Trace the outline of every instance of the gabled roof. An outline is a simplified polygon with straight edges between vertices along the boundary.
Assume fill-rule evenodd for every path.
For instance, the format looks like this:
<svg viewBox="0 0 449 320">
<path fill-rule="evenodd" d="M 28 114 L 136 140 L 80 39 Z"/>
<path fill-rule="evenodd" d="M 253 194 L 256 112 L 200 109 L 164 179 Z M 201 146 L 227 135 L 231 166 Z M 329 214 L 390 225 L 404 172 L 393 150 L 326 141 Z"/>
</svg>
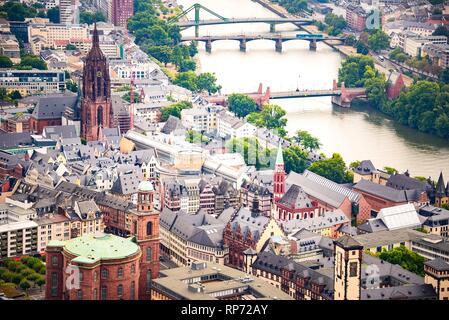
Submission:
<svg viewBox="0 0 449 320">
<path fill-rule="evenodd" d="M 289 208 L 294 209 L 307 208 L 311 208 L 312 204 L 310 200 L 304 191 L 300 186 L 293 184 L 282 197 L 279 201 L 278 203 Z"/>
<path fill-rule="evenodd" d="M 449 263 L 448 263 L 442 259 L 437 257 L 435 259 L 428 261 L 425 262 L 425 265 L 437 270 L 438 271 L 449 271 Z"/>
<path fill-rule="evenodd" d="M 356 167 L 354 171 L 359 174 L 362 175 L 369 175 L 377 171 L 371 160 L 365 160 L 361 161 L 359 166 Z"/>
<path fill-rule="evenodd" d="M 381 209 L 376 218 L 381 220 L 389 230 L 392 230 L 404 228 L 412 228 L 417 227 L 421 225 L 418 215 L 415 208 L 413 204 L 406 204 L 402 205 L 391 207 Z"/>
<path fill-rule="evenodd" d="M 45 96 L 41 97 L 38 102 L 32 113 L 32 117 L 39 120 L 46 119 L 61 119 L 64 112 L 67 107 L 75 107 L 78 98 L 77 95 L 69 95 L 65 94 L 63 95 L 58 95 Z"/>
<path fill-rule="evenodd" d="M 340 246 L 346 249 L 353 249 L 351 248 L 358 249 L 356 248 L 361 249 L 363 248 L 363 245 L 352 237 L 348 235 L 344 235 L 334 241 L 335 244 Z"/>
<path fill-rule="evenodd" d="M 302 187 L 306 194 L 329 204 L 335 208 L 341 207 L 340 206 L 347 197 L 351 201 L 357 202 L 360 198 L 360 194 L 350 189 L 318 175 L 307 170 L 302 174 L 291 171 L 286 180 L 287 185 L 295 184 Z"/>
<path fill-rule="evenodd" d="M 398 203 L 412 201 L 416 201 L 419 197 L 420 191 L 416 190 L 398 190 L 366 180 L 362 179 L 352 188 L 374 195 L 384 199 L 392 201 Z"/>
</svg>

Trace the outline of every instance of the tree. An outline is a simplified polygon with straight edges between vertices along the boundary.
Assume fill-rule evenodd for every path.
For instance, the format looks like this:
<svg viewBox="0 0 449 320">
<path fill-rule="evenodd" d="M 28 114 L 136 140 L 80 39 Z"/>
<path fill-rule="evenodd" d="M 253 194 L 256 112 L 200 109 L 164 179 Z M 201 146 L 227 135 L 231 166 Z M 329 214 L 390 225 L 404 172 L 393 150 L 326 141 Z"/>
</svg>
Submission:
<svg viewBox="0 0 449 320">
<path fill-rule="evenodd" d="M 180 63 L 178 69 L 179 72 L 194 71 L 196 70 L 196 63 L 194 60 L 190 59 L 187 60 L 183 59 Z"/>
<path fill-rule="evenodd" d="M 76 45 L 70 44 L 70 43 L 66 45 L 65 49 L 68 50 L 75 50 L 77 49 Z"/>
<path fill-rule="evenodd" d="M 81 11 L 79 16 L 80 22 L 81 23 L 85 23 L 89 25 L 93 24 L 95 22 L 106 22 L 106 18 L 103 13 L 99 11 L 95 12 Z"/>
<path fill-rule="evenodd" d="M 209 95 L 218 92 L 221 88 L 222 87 L 216 84 L 217 79 L 215 75 L 215 74 L 207 72 L 205 73 L 201 73 L 196 80 L 198 93 L 199 92 L 207 91 Z"/>
<path fill-rule="evenodd" d="M 181 111 L 184 109 L 188 109 L 192 108 L 192 104 L 190 102 L 186 101 L 180 101 L 180 102 L 164 107 L 161 108 L 161 121 L 164 122 L 168 119 L 170 115 L 179 118 L 181 118 Z"/>
<path fill-rule="evenodd" d="M 65 84 L 66 84 L 66 89 L 72 92 L 78 92 L 78 85 L 72 80 L 67 80 Z"/>
<path fill-rule="evenodd" d="M 361 162 L 362 161 L 357 160 L 352 162 L 349 165 L 349 169 L 354 170 L 360 166 Z"/>
<path fill-rule="evenodd" d="M 344 82 L 346 87 L 363 87 L 365 83 L 365 72 L 367 71 L 366 67 L 371 67 L 371 70 L 375 70 L 374 62 L 372 58 L 367 56 L 361 55 L 350 56 L 344 60 L 339 69 L 338 74 L 339 83 Z"/>
<path fill-rule="evenodd" d="M 193 57 L 198 53 L 197 44 L 195 41 L 191 41 L 188 47 L 190 57 Z"/>
<path fill-rule="evenodd" d="M 268 129 L 272 129 L 276 130 L 278 134 L 282 137 L 286 136 L 286 132 L 285 127 L 288 120 L 284 117 L 286 113 L 284 109 L 277 105 L 271 104 L 265 104 L 262 108 L 262 112 L 254 112 L 250 113 L 247 117 L 247 121 L 253 124 L 258 127 L 263 127 Z"/>
<path fill-rule="evenodd" d="M 0 68 L 10 68 L 14 65 L 13 64 L 10 58 L 6 56 L 1 55 L 0 58 Z"/>
<path fill-rule="evenodd" d="M 448 67 L 444 69 L 440 74 L 439 80 L 444 84 L 449 84 L 449 69 Z"/>
<path fill-rule="evenodd" d="M 373 51 L 378 52 L 381 50 L 386 49 L 390 46 L 389 45 L 390 40 L 388 35 L 380 29 L 377 29 L 375 32 L 370 35 L 368 39 L 368 43 L 370 47 Z"/>
<path fill-rule="evenodd" d="M 58 6 L 56 6 L 56 7 L 48 9 L 47 14 L 48 19 L 53 23 L 60 23 L 60 15 L 59 10 L 60 10 Z"/>
<path fill-rule="evenodd" d="M 432 35 L 437 36 L 445 36 L 449 38 L 449 28 L 443 25 L 439 25 L 435 30 Z"/>
<path fill-rule="evenodd" d="M 31 286 L 29 282 L 25 279 L 22 279 L 19 284 L 19 285 L 22 290 L 27 291 Z"/>
<path fill-rule="evenodd" d="M 333 181 L 337 183 L 347 183 L 352 181 L 351 174 L 348 172 L 344 161 L 340 154 L 334 153 L 331 158 L 317 161 L 311 164 L 311 166 L 307 169 L 317 174 Z"/>
<path fill-rule="evenodd" d="M 262 146 L 257 138 L 253 137 L 247 137 L 243 138 L 234 138 L 230 139 L 227 143 L 227 148 L 232 152 L 241 154 L 247 166 L 254 165 L 257 170 L 269 167 L 271 162 L 272 157 L 275 155 L 275 149 L 271 150 Z"/>
<path fill-rule="evenodd" d="M 20 92 L 16 90 L 15 90 L 10 93 L 10 97 L 13 101 L 14 100 L 22 99 L 22 96 Z"/>
<path fill-rule="evenodd" d="M 21 57 L 21 59 L 20 66 L 25 67 L 35 68 L 41 70 L 47 70 L 47 66 L 45 62 L 40 57 L 32 55 L 25 55 Z"/>
<path fill-rule="evenodd" d="M 391 175 L 399 173 L 398 172 L 398 170 L 392 167 L 386 166 L 382 168 L 384 169 L 383 170 L 389 174 Z"/>
<path fill-rule="evenodd" d="M 170 47 L 166 45 L 157 46 L 153 45 L 154 46 L 147 47 L 145 51 L 146 51 L 146 53 L 152 56 L 156 59 L 163 63 L 164 63 L 164 65 L 172 61 L 172 57 L 173 49 Z"/>
<path fill-rule="evenodd" d="M 424 265 L 425 259 L 418 254 L 406 248 L 406 247 L 402 245 L 393 249 L 388 251 L 384 250 L 378 255 L 380 259 L 395 264 L 399 265 L 403 268 L 409 271 L 424 277 Z"/>
<path fill-rule="evenodd" d="M 291 144 L 291 146 L 283 150 L 284 166 L 286 172 L 295 171 L 293 172 L 301 173 L 308 167 L 309 163 L 308 156 L 307 152 L 306 152 L 297 146 Z"/>
<path fill-rule="evenodd" d="M 306 149 L 308 149 L 311 151 L 315 150 L 320 148 L 321 144 L 318 138 L 317 138 L 313 136 L 308 132 L 303 130 L 298 130 L 293 138 L 296 142 Z"/>
<path fill-rule="evenodd" d="M 12 21 L 24 21 L 26 17 L 27 18 L 32 18 L 36 17 L 37 13 L 37 11 L 35 8 L 29 7 L 25 4 L 18 2 L 13 1 L 9 1 L 4 4 L 4 5 L 0 7 L 0 11 L 6 12 L 7 20 Z"/>
<path fill-rule="evenodd" d="M 196 92 L 198 91 L 197 82 L 197 78 L 196 74 L 192 71 L 188 71 L 186 72 L 182 72 L 177 74 L 175 80 L 174 79 L 174 84 L 178 85 L 191 91 Z"/>
<path fill-rule="evenodd" d="M 252 112 L 256 112 L 257 110 L 257 105 L 254 99 L 246 95 L 236 93 L 238 94 L 232 94 L 228 96 L 227 102 L 229 110 L 236 114 L 236 116 L 241 117 L 245 117 Z"/>
</svg>

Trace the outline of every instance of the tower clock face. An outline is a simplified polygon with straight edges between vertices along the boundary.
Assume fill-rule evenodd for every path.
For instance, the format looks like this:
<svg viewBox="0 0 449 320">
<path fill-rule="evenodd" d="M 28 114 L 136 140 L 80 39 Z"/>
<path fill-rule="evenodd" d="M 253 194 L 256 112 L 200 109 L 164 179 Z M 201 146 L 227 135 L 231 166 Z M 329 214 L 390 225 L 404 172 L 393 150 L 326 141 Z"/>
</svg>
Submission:
<svg viewBox="0 0 449 320">
<path fill-rule="evenodd" d="M 97 77 L 100 78 L 102 77 L 102 72 L 101 71 L 97 71 Z"/>
</svg>

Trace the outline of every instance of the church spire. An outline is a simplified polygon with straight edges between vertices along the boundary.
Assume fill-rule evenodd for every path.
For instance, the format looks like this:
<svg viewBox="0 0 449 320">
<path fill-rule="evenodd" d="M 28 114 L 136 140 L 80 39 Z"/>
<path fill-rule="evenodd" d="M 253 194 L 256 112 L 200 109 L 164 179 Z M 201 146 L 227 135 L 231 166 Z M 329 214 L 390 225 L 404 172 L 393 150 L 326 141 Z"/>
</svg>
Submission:
<svg viewBox="0 0 449 320">
<path fill-rule="evenodd" d="M 276 166 L 281 165 L 283 166 L 284 164 L 283 156 L 282 145 L 280 142 L 278 146 L 276 161 L 275 164 Z"/>
<path fill-rule="evenodd" d="M 436 194 L 438 197 L 442 197 L 444 196 L 446 192 L 445 191 L 445 186 L 442 172 L 440 172 L 440 175 L 437 183 L 436 190 Z"/>
<path fill-rule="evenodd" d="M 99 38 L 96 22 L 94 23 L 93 38 L 93 42 L 92 47 L 99 47 Z"/>
</svg>

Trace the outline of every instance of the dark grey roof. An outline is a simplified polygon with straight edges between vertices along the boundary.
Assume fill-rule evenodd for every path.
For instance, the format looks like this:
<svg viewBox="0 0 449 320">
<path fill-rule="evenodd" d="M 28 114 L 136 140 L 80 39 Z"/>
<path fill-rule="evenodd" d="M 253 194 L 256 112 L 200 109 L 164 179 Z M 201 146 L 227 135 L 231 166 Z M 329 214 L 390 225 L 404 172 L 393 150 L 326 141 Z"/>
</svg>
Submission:
<svg viewBox="0 0 449 320">
<path fill-rule="evenodd" d="M 143 175 L 141 171 L 137 170 L 130 170 L 119 174 L 119 176 L 112 186 L 111 191 L 112 192 L 122 195 L 131 195 L 137 193 L 139 184 L 143 179 Z"/>
<path fill-rule="evenodd" d="M 395 189 L 402 190 L 416 190 L 425 191 L 428 189 L 428 185 L 426 181 L 421 181 L 417 179 L 413 178 L 410 177 L 404 174 L 392 174 L 388 180 L 386 185 Z"/>
<path fill-rule="evenodd" d="M 311 208 L 312 204 L 310 200 L 304 191 L 300 186 L 293 184 L 282 197 L 279 201 L 279 204 L 283 205 L 289 208 L 295 209 L 304 208 Z"/>
<path fill-rule="evenodd" d="M 425 262 L 425 266 L 426 265 L 439 271 L 449 271 L 449 263 L 440 258 L 435 258 L 435 259 L 428 261 Z"/>
<path fill-rule="evenodd" d="M 415 201 L 419 199 L 420 191 L 416 190 L 398 190 L 366 180 L 360 180 L 354 187 L 354 189 L 362 191 L 379 197 L 385 199 L 398 203 L 406 202 L 411 201 Z"/>
<path fill-rule="evenodd" d="M 387 226 L 385 225 L 381 219 L 369 219 L 362 224 L 358 226 L 357 227 L 358 230 L 369 233 L 381 231 L 388 230 Z"/>
<path fill-rule="evenodd" d="M 60 119 L 64 113 L 65 109 L 68 107 L 75 107 L 77 100 L 77 95 L 54 95 L 50 96 L 44 96 L 40 98 L 36 106 L 33 111 L 32 116 L 36 119 Z"/>
<path fill-rule="evenodd" d="M 352 237 L 348 235 L 344 235 L 334 241 L 334 243 L 342 247 L 347 249 L 356 248 L 363 248 L 363 245 Z"/>
<path fill-rule="evenodd" d="M 246 236 L 248 232 L 251 232 L 253 239 L 257 241 L 263 232 L 266 226 L 270 220 L 268 217 L 263 216 L 259 216 L 253 217 L 250 211 L 246 208 L 240 207 L 237 211 L 231 223 L 231 227 L 234 233 L 239 226 L 241 231 L 241 232 L 244 237 Z"/>
<path fill-rule="evenodd" d="M 182 124 L 180 119 L 176 117 L 170 115 L 166 122 L 161 130 L 161 132 L 165 134 L 169 134 L 177 130 L 183 130 L 184 128 Z"/>
<path fill-rule="evenodd" d="M 59 126 L 48 126 L 44 128 L 42 133 L 43 137 L 58 141 L 59 138 L 74 138 L 78 137 L 75 126 L 73 125 L 69 125 L 61 126 L 63 125 Z"/>
<path fill-rule="evenodd" d="M 425 205 L 419 208 L 419 214 L 424 220 L 423 224 L 426 225 L 434 227 L 435 226 L 441 225 L 445 225 L 449 224 L 449 210 L 448 210 L 430 205 Z"/>
<path fill-rule="evenodd" d="M 386 287 L 375 289 L 365 289 L 361 291 L 361 300 L 424 300 L 435 300 L 437 297 L 434 288 L 429 284 L 420 284 L 418 285 L 396 286 L 390 287 Z"/>
<path fill-rule="evenodd" d="M 355 172 L 361 175 L 369 175 L 376 171 L 376 169 L 371 160 L 365 160 L 361 161 L 359 166 L 354 170 Z"/>
<path fill-rule="evenodd" d="M 18 147 L 22 145 L 32 145 L 33 143 L 33 139 L 31 138 L 31 134 L 28 132 L 22 132 L 20 133 L 12 132 L 10 133 L 6 133 L 0 134 L 0 148 L 4 149 L 8 149 Z"/>
</svg>

